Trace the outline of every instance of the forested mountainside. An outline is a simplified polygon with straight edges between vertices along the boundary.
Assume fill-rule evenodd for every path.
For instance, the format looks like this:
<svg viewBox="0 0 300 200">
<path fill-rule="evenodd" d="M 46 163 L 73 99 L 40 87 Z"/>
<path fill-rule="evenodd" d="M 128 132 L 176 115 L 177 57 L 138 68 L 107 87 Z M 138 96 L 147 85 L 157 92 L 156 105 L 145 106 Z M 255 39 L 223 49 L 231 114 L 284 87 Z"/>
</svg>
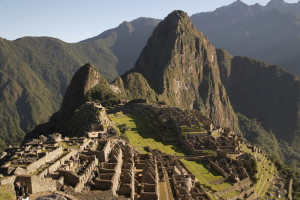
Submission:
<svg viewBox="0 0 300 200">
<path fill-rule="evenodd" d="M 18 39 L 14 41 L 10 41 L 0 38 L 0 106 L 1 110 L 0 125 L 0 149 L 8 145 L 17 143 L 21 141 L 25 133 L 32 130 L 36 125 L 42 122 L 46 122 L 51 114 L 59 109 L 59 105 L 73 74 L 79 67 L 90 61 L 108 81 L 112 81 L 117 76 L 119 72 L 125 71 L 134 63 L 136 58 L 146 42 L 153 29 L 157 24 L 158 20 L 147 18 L 140 18 L 131 22 L 123 22 L 119 27 L 109 30 L 98 36 L 82 42 L 70 44 L 54 38 L 44 37 L 27 37 Z"/>
</svg>

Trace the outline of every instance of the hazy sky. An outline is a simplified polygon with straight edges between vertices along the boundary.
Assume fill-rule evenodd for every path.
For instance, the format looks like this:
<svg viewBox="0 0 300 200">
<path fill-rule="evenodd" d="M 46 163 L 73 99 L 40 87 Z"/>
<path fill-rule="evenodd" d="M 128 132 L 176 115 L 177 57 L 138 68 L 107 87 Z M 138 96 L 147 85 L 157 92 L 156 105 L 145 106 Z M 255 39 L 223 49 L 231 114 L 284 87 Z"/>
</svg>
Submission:
<svg viewBox="0 0 300 200">
<path fill-rule="evenodd" d="M 212 11 L 219 7 L 232 3 L 235 0 L 0 0 L 0 37 L 12 40 L 25 36 L 49 36 L 58 38 L 68 42 L 76 42 L 99 34 L 105 30 L 115 27 L 124 21 L 130 21 L 141 16 L 145 17 L 164 18 L 167 14 L 176 9 L 182 10 L 186 12 L 190 15 L 200 12 L 208 11 Z M 270 0 L 241 0 L 250 5 L 257 3 L 264 5 Z M 286 2 L 293 3 L 299 0 L 285 0 Z"/>
</svg>

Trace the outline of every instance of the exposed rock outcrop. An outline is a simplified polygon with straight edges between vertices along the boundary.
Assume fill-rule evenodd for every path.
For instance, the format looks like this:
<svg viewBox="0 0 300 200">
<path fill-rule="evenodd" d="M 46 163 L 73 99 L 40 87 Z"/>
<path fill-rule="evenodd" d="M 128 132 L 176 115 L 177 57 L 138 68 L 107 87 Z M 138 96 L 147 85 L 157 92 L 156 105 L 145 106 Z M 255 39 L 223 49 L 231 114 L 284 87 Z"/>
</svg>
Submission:
<svg viewBox="0 0 300 200">
<path fill-rule="evenodd" d="M 158 97 L 159 101 L 163 101 L 168 105 L 185 109 L 198 109 L 204 113 L 218 124 L 222 126 L 228 126 L 232 128 L 236 128 L 236 117 L 228 98 L 224 87 L 221 82 L 215 47 L 211 44 L 205 36 L 195 28 L 187 14 L 182 11 L 175 11 L 170 14 L 157 26 L 137 61 L 134 68 L 122 76 L 124 82 L 127 82 L 132 76 L 139 77 L 139 82 L 143 82 L 141 75 L 145 78 L 148 83 L 143 85 L 146 87 L 140 88 L 140 98 L 148 98 L 149 89 L 148 84 L 154 90 Z M 138 84 L 134 84 L 125 86 L 126 93 L 130 96 L 137 97 L 132 92 L 136 93 Z"/>
<path fill-rule="evenodd" d="M 300 109 L 299 105 L 300 87 L 300 83 L 298 77 L 287 72 L 277 66 L 267 64 L 262 62 L 256 61 L 246 57 L 234 57 L 224 50 L 218 50 L 218 58 L 222 81 L 226 88 L 227 93 L 233 106 L 235 111 L 243 114 L 250 118 L 257 118 L 262 124 L 266 130 L 271 130 L 275 133 L 277 137 L 291 142 L 294 139 L 296 132 L 299 128 L 299 113 Z"/>
<path fill-rule="evenodd" d="M 114 93 L 109 87 L 109 85 L 105 78 L 100 74 L 97 71 L 94 66 L 88 63 L 80 68 L 75 74 L 72 79 L 70 84 L 68 87 L 59 111 L 53 114 L 48 122 L 44 124 L 38 126 L 31 132 L 26 135 L 25 141 L 30 140 L 37 137 L 42 134 L 46 135 L 56 132 L 60 133 L 64 135 L 72 136 L 71 130 L 77 136 L 83 135 L 87 128 L 87 127 L 91 127 L 91 123 L 95 123 L 98 119 L 98 114 L 97 109 L 83 109 L 91 107 L 90 105 L 84 106 L 88 100 L 93 100 L 93 95 L 100 99 L 103 98 L 114 97 Z M 70 128 L 74 120 L 78 118 L 83 111 L 86 115 L 84 118 L 85 120 L 81 123 L 84 128 L 80 129 L 77 126 L 77 130 L 83 130 L 81 131 L 75 131 Z M 97 92 L 100 87 L 100 94 Z M 87 121 L 86 118 L 91 119 Z"/>
</svg>

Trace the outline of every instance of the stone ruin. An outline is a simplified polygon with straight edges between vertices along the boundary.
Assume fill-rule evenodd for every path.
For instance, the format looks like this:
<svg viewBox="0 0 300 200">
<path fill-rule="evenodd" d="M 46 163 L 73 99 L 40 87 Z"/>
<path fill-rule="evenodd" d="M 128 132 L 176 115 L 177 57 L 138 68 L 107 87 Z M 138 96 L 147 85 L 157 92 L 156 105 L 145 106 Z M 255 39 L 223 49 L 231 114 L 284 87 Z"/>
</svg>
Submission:
<svg viewBox="0 0 300 200">
<path fill-rule="evenodd" d="M 200 184 L 196 179 L 194 175 L 186 169 L 182 163 L 174 156 L 165 154 L 158 150 L 151 150 L 151 152 L 155 157 L 157 161 L 158 165 L 159 180 L 170 184 L 170 187 L 173 192 L 175 199 L 185 200 L 186 199 L 200 199 L 205 200 L 209 198 L 206 193 L 200 185 Z"/>
<path fill-rule="evenodd" d="M 182 140 L 182 142 L 189 151 L 191 154 L 199 156 L 204 155 L 204 151 L 208 150 L 217 151 L 225 156 L 235 156 L 235 157 L 241 154 L 240 144 L 238 140 L 236 138 L 234 134 L 230 135 L 226 135 L 226 133 L 222 132 L 216 137 L 207 134 L 205 135 L 199 135 L 189 134 L 185 136 Z"/>
<path fill-rule="evenodd" d="M 137 114 L 141 116 L 148 121 L 150 126 L 155 129 L 156 134 L 161 137 L 163 141 L 167 142 L 176 143 L 180 142 L 181 136 L 188 134 L 200 135 L 200 136 L 209 134 L 210 135 L 216 134 L 220 132 L 220 128 L 216 127 L 211 120 L 210 120 L 196 112 L 172 107 L 168 107 L 163 105 L 156 104 L 136 103 L 130 103 L 123 107 L 124 112 L 132 113 Z"/>
<path fill-rule="evenodd" d="M 91 194 L 96 191 L 104 192 L 112 197 L 119 198 L 150 200 L 162 199 L 160 194 L 165 193 L 172 199 L 184 200 L 191 199 L 210 199 L 196 178 L 177 157 L 163 153 L 161 151 L 149 148 L 150 153 L 142 154 L 134 149 L 128 142 L 117 137 L 109 138 L 62 137 L 58 132 L 47 137 L 41 136 L 19 147 L 10 147 L 0 155 L 0 172 L 4 178 L 0 184 L 12 184 L 17 181 L 25 183 L 31 194 L 46 192 L 62 192 L 63 194 L 75 196 L 82 193 Z M 217 127 L 210 121 L 196 113 L 154 104 L 138 104 L 125 108 L 146 118 L 159 135 L 163 133 L 162 137 L 176 137 L 176 142 L 182 144 L 192 155 L 194 159 L 206 159 L 210 167 L 215 169 L 225 178 L 220 181 L 230 182 L 236 190 L 245 191 L 246 197 L 253 193 L 252 182 L 244 166 L 248 162 L 241 150 L 240 145 L 243 141 L 234 134 L 230 129 Z M 203 156 L 203 152 L 209 150 L 217 152 L 218 157 Z M 94 124 L 91 131 L 98 131 L 103 130 L 101 124 Z M 252 151 L 261 152 L 259 148 L 251 145 Z"/>
</svg>

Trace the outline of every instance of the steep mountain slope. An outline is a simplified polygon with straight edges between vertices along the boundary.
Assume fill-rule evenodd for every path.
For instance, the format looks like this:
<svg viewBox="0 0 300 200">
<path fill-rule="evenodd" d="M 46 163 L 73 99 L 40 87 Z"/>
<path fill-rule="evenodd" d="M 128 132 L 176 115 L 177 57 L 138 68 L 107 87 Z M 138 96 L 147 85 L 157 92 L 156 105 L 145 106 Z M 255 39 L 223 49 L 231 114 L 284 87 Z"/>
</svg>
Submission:
<svg viewBox="0 0 300 200">
<path fill-rule="evenodd" d="M 299 130 L 300 109 L 299 105 L 300 89 L 300 83 L 298 77 L 289 73 L 277 66 L 271 65 L 245 57 L 234 57 L 224 50 L 219 49 L 217 54 L 221 75 L 221 79 L 226 89 L 235 112 L 240 113 L 251 119 L 255 119 L 253 125 L 257 120 L 260 124 L 268 133 L 261 131 L 258 132 L 264 133 L 264 136 L 260 136 L 261 142 L 251 136 L 252 141 L 261 144 L 263 139 L 266 143 L 266 148 L 268 145 L 271 151 L 268 141 L 274 140 L 273 133 L 281 147 L 281 152 L 285 155 L 282 157 L 287 162 L 295 159 L 298 163 L 300 159 L 300 150 L 296 144 L 300 137 Z M 239 118 L 248 123 L 247 119 Z M 243 130 L 249 130 L 248 128 Z M 267 134 L 269 138 L 267 139 Z"/>
<path fill-rule="evenodd" d="M 72 122 L 75 114 L 80 114 L 82 108 L 84 110 L 89 109 L 89 106 L 83 104 L 90 100 L 95 100 L 99 101 L 108 100 L 112 98 L 117 98 L 113 91 L 109 88 L 109 85 L 105 78 L 99 73 L 95 67 L 88 63 L 78 69 L 74 75 L 67 89 L 60 107 L 59 111 L 53 114 L 50 119 L 47 123 L 41 124 L 32 131 L 26 135 L 25 140 L 26 141 L 36 137 L 41 134 L 48 135 L 54 132 L 58 132 L 68 136 L 72 136 L 74 129 Z M 91 99 L 90 92 L 100 86 L 103 93 L 105 90 L 104 98 L 100 98 L 96 97 Z M 78 132 L 76 136 L 82 136 L 86 133 L 82 132 Z M 88 121 L 90 117 L 86 118 L 86 115 L 84 120 Z"/>
<path fill-rule="evenodd" d="M 297 74 L 300 74 L 299 60 L 300 46 L 299 34 L 300 32 L 300 16 L 300 3 L 289 4 L 285 3 L 281 0 L 273 0 L 265 6 L 261 6 L 257 4 L 250 6 L 240 1 L 236 1 L 230 5 L 219 8 L 212 12 L 201 13 L 191 16 L 191 19 L 198 29 L 204 32 L 216 47 L 223 48 L 235 55 L 247 56 L 273 64 L 280 65 L 290 72 Z"/>
<path fill-rule="evenodd" d="M 262 123 L 267 130 L 272 130 L 280 138 L 290 141 L 294 139 L 296 130 L 298 130 L 299 110 L 300 83 L 298 77 L 287 72 L 277 66 L 273 66 L 244 57 L 233 57 L 223 50 L 218 50 L 219 65 L 222 76 L 222 81 L 225 86 L 235 111 L 239 112 L 250 118 L 255 118 Z"/>
<path fill-rule="evenodd" d="M 205 36 L 194 27 L 187 14 L 181 11 L 174 11 L 169 15 L 157 26 L 137 61 L 133 69 L 126 73 L 122 78 L 125 83 L 133 76 L 141 83 L 147 81 L 148 84 L 143 84 L 144 86 L 139 89 L 141 92 L 140 98 L 147 98 L 146 93 L 150 94 L 153 89 L 157 96 L 157 101 L 162 101 L 171 106 L 187 109 L 198 109 L 207 115 L 217 123 L 223 126 L 228 126 L 237 129 L 237 119 L 234 113 L 228 98 L 224 87 L 221 83 L 216 55 L 216 50 L 210 43 Z M 129 85 L 124 83 L 126 92 L 130 94 L 137 90 L 137 84 Z M 153 101 L 152 98 L 147 100 Z"/>
<path fill-rule="evenodd" d="M 14 144 L 20 142 L 25 133 L 33 129 L 35 125 L 46 121 L 51 114 L 56 111 L 72 75 L 77 67 L 88 61 L 95 63 L 99 70 L 111 81 L 117 74 L 115 67 L 116 60 L 109 50 L 95 44 L 86 45 L 85 43 L 69 44 L 53 38 L 33 38 L 27 37 L 12 41 L 8 41 L 4 39 L 0 39 L 0 107 L 1 107 L 0 130 L 0 149 L 5 145 Z"/>
<path fill-rule="evenodd" d="M 106 45 L 112 50 L 113 54 L 117 57 L 118 61 L 116 68 L 119 74 L 123 74 L 134 66 L 134 63 L 145 45 L 153 30 L 161 20 L 150 18 L 141 17 L 130 22 L 125 21 L 116 28 L 108 30 L 95 37 L 83 41 L 86 42 L 93 42 L 97 41 L 102 43 Z"/>
<path fill-rule="evenodd" d="M 276 155 L 281 151 L 286 155 L 298 160 L 299 152 L 296 148 L 287 150 L 284 144 L 292 144 L 299 136 L 299 81 L 297 77 L 276 66 L 270 65 L 245 57 L 234 57 L 226 51 L 221 49 L 215 49 L 204 35 L 195 29 L 188 16 L 183 11 L 174 11 L 157 26 L 137 61 L 134 68 L 115 81 L 114 85 L 118 87 L 118 92 L 136 98 L 145 98 L 151 101 L 157 101 L 164 102 L 169 105 L 186 109 L 198 109 L 218 124 L 239 130 L 238 125 L 243 126 L 244 135 L 261 145 L 271 152 L 270 141 L 274 141 L 277 146 Z M 239 125 L 235 113 L 242 113 Z M 133 79 L 134 76 L 134 84 L 127 84 L 128 79 Z M 250 137 L 257 129 L 259 135 Z M 253 127 L 248 125 L 253 122 Z M 278 150 L 280 144 L 282 149 Z"/>
<path fill-rule="evenodd" d="M 42 37 L 25 37 L 14 41 L 10 41 L 0 38 L 0 106 L 1 110 L 0 125 L 0 151 L 3 146 L 20 142 L 25 133 L 33 129 L 35 125 L 47 121 L 48 117 L 59 108 L 62 98 L 73 74 L 78 67 L 88 62 L 92 62 L 108 81 L 112 81 L 118 74 L 117 69 L 122 72 L 129 67 L 132 67 L 147 39 L 158 22 L 156 20 L 148 18 L 140 18 L 131 22 L 125 22 L 117 28 L 105 32 L 97 37 L 88 40 L 88 41 L 70 44 L 54 38 Z M 123 70 L 122 66 L 126 66 Z"/>
</svg>

